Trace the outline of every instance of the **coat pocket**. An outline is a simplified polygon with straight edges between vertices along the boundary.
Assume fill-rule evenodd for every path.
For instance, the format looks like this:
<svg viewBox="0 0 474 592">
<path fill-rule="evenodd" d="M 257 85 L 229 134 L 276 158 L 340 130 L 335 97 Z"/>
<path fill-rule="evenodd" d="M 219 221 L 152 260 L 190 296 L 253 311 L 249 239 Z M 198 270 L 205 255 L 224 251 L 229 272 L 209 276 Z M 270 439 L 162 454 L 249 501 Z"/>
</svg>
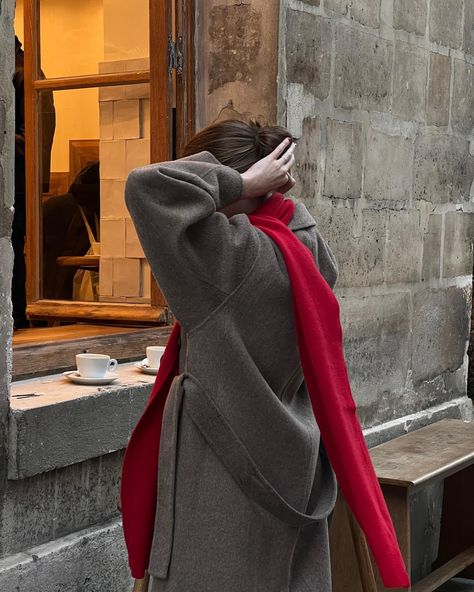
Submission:
<svg viewBox="0 0 474 592">
<path fill-rule="evenodd" d="M 321 457 L 323 474 L 320 482 L 321 488 L 313 500 L 311 513 L 307 514 L 299 510 L 286 500 L 264 476 L 264 467 L 258 466 L 237 434 L 211 398 L 194 377 L 186 375 L 186 411 L 210 447 L 221 461 L 237 484 L 246 496 L 283 522 L 293 527 L 302 527 L 326 519 L 333 509 L 337 492 L 335 478 L 329 463 L 325 457 Z"/>
</svg>

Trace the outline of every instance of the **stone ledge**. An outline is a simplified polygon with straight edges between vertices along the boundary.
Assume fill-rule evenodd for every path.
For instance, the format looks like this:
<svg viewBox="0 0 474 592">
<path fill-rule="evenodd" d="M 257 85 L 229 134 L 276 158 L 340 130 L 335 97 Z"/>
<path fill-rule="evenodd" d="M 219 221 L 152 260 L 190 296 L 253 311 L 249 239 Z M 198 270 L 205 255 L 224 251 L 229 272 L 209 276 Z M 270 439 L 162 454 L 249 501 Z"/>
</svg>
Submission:
<svg viewBox="0 0 474 592">
<path fill-rule="evenodd" d="M 8 478 L 14 480 L 22 479 L 45 472 L 75 464 L 125 448 L 129 437 L 144 408 L 155 377 L 137 373 L 132 364 L 120 364 L 119 369 L 120 383 L 109 387 L 83 387 L 69 384 L 59 375 L 16 382 L 12 386 L 12 397 L 10 418 Z M 428 424 L 446 418 L 473 419 L 472 401 L 467 397 L 461 397 L 433 407 L 363 430 L 367 443 L 371 447 Z"/>
<path fill-rule="evenodd" d="M 132 430 L 143 410 L 155 377 L 141 374 L 130 364 L 122 364 L 118 366 L 119 382 L 114 385 L 103 387 L 78 386 L 66 381 L 61 375 L 56 375 L 12 383 L 9 435 L 9 454 L 8 479 L 21 479 L 55 469 L 67 466 L 125 448 Z"/>
<path fill-rule="evenodd" d="M 409 415 L 404 416 L 396 419 L 364 430 L 364 436 L 368 446 L 370 448 L 407 433 L 444 419 L 461 419 L 465 421 L 473 421 L 474 417 L 473 412 L 473 402 L 467 397 L 460 397 L 437 406 L 431 407 L 422 411 Z"/>
<path fill-rule="evenodd" d="M 49 592 L 81 590 L 108 592 L 129 592 L 133 587 L 127 563 L 127 556 L 123 538 L 121 520 L 118 520 L 83 530 L 12 556 L 0 560 L 0 590 L 7 591 L 21 590 L 21 592 Z"/>
</svg>

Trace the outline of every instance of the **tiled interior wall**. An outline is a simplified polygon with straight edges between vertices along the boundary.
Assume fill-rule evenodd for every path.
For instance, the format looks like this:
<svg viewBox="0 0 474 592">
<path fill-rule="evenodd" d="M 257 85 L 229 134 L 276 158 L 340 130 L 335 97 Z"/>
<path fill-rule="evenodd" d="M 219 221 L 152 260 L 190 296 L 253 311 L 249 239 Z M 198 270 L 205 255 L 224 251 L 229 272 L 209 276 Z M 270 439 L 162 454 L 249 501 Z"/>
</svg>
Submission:
<svg viewBox="0 0 474 592">
<path fill-rule="evenodd" d="M 124 202 L 124 191 L 127 175 L 134 168 L 148 164 L 150 160 L 150 99 L 149 84 L 132 85 L 100 88 L 99 95 L 101 206 L 101 249 L 99 299 L 103 301 L 130 302 L 150 302 L 150 269 L 140 245 L 133 225 Z M 149 68 L 149 59 L 136 59 L 101 63 L 98 68 L 101 73 L 121 72 Z"/>
</svg>

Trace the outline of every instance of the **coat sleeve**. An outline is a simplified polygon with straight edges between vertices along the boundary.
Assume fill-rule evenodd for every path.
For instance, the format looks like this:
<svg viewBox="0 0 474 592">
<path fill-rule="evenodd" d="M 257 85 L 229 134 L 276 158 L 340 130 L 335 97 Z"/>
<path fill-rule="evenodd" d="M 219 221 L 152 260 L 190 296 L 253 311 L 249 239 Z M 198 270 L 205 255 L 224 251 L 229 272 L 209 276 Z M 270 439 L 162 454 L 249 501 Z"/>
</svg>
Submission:
<svg viewBox="0 0 474 592">
<path fill-rule="evenodd" d="M 241 176 L 235 170 L 220 164 L 209 153 L 205 152 L 175 161 L 151 165 L 132 171 L 127 180 L 125 198 L 139 238 L 154 275 L 177 320 L 188 331 L 202 321 L 233 292 L 247 274 L 258 253 L 259 247 L 258 234 L 245 215 L 236 215 L 229 219 L 218 210 L 240 198 L 242 187 Z"/>
<path fill-rule="evenodd" d="M 334 289 L 338 275 L 338 267 L 336 259 L 327 242 L 322 236 L 317 228 L 315 226 L 308 229 L 296 231 L 296 234 L 301 242 L 310 249 L 313 254 L 316 263 L 321 273 L 331 288 Z"/>
</svg>

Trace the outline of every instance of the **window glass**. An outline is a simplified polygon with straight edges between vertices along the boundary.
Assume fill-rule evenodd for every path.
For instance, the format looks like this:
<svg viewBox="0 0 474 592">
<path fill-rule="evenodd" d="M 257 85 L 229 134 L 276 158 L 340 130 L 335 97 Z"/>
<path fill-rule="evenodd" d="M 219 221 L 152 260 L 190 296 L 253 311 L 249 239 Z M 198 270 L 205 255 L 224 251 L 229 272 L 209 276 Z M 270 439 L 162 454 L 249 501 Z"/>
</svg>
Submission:
<svg viewBox="0 0 474 592">
<path fill-rule="evenodd" d="M 150 108 L 148 83 L 121 86 L 63 91 L 41 91 L 40 96 L 40 151 L 42 246 L 42 297 L 49 299 L 148 303 L 150 299 L 150 272 L 124 202 L 125 181 L 130 169 L 150 163 Z"/>
<path fill-rule="evenodd" d="M 143 58 L 149 58 L 149 0 L 56 0 L 40 0 L 40 48 L 41 68 L 45 77 L 52 78 L 121 71 L 135 70 L 143 67 Z M 23 41 L 23 0 L 17 0 L 15 20 L 15 29 Z"/>
</svg>

